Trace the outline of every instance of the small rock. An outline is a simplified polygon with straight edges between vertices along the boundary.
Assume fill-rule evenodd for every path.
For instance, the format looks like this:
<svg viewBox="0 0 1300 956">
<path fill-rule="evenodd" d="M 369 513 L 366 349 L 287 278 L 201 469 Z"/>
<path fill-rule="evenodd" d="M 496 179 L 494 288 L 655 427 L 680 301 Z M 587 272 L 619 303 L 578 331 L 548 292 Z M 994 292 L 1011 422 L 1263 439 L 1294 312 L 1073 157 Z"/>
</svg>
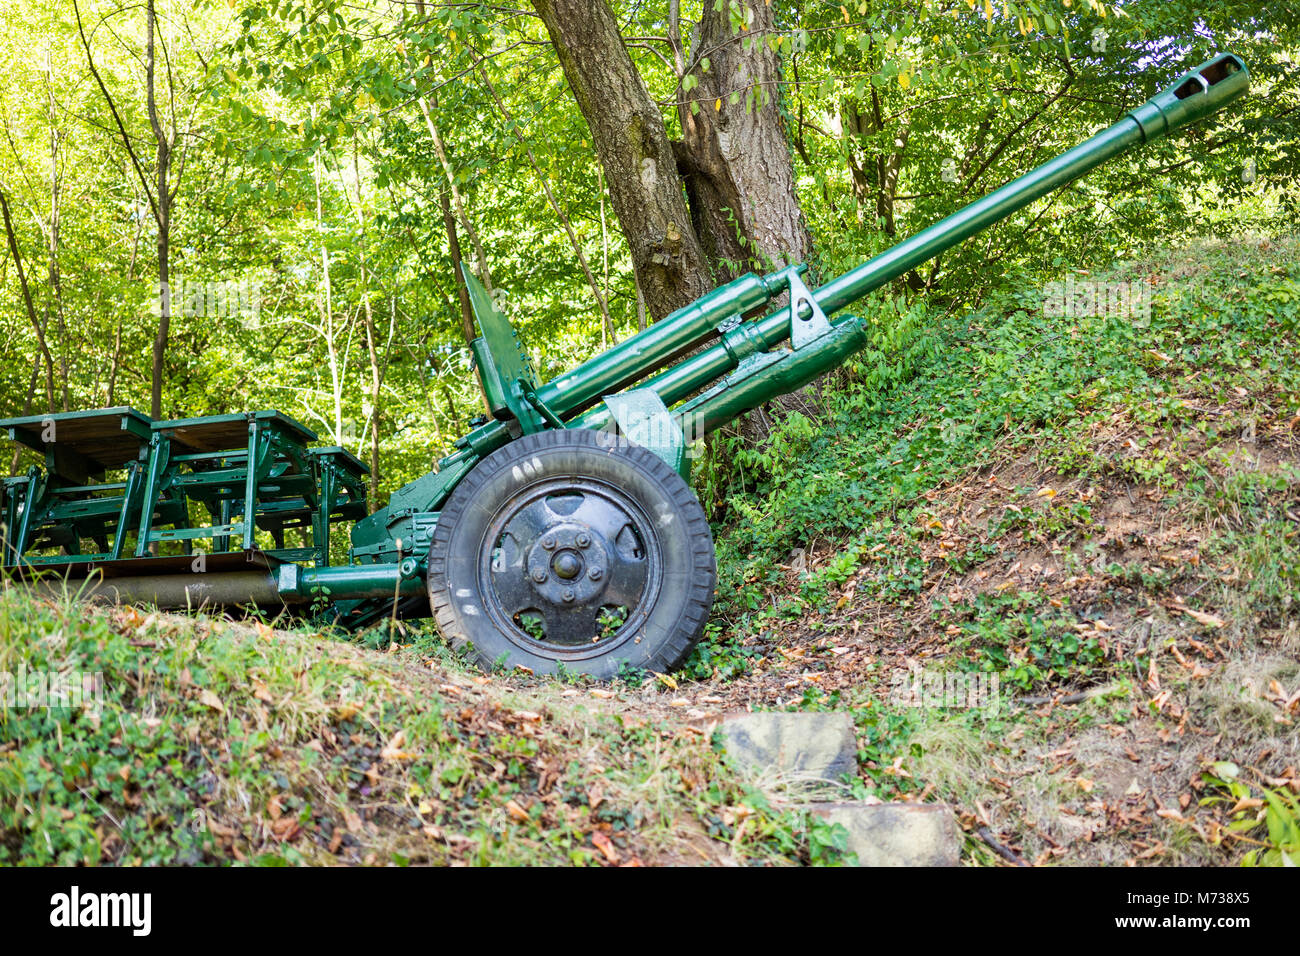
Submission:
<svg viewBox="0 0 1300 956">
<path fill-rule="evenodd" d="M 742 714 L 725 719 L 720 728 L 726 742 L 727 755 L 741 768 L 781 782 L 842 782 L 845 775 L 857 773 L 857 747 L 852 719 L 848 713 L 786 713 L 768 712 Z"/>
<path fill-rule="evenodd" d="M 872 805 L 861 803 L 812 804 L 811 811 L 829 822 L 842 824 L 848 833 L 848 850 L 856 855 L 859 866 L 955 866 L 959 864 L 962 840 L 954 814 L 947 806 L 940 804 L 885 803 Z"/>
</svg>

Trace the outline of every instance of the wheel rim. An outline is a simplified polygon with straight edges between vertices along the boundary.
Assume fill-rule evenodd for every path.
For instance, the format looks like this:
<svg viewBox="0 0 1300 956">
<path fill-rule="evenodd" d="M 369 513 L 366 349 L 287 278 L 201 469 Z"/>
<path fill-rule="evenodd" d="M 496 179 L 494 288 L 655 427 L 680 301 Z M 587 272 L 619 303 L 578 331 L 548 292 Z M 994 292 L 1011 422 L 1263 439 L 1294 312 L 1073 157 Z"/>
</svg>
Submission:
<svg viewBox="0 0 1300 956">
<path fill-rule="evenodd" d="M 652 520 L 636 502 L 616 487 L 594 479 L 563 477 L 533 484 L 512 496 L 498 508 L 484 536 L 479 561 L 479 586 L 487 612 L 499 630 L 520 648 L 548 657 L 574 659 L 605 654 L 637 633 L 657 599 L 662 583 L 662 553 Z"/>
</svg>

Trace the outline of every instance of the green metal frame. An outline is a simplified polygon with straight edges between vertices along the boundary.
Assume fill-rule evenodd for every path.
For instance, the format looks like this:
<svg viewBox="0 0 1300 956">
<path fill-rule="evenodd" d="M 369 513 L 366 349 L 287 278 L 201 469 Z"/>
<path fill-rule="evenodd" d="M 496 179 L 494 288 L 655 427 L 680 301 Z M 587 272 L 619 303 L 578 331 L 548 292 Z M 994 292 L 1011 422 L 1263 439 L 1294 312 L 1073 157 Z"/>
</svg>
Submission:
<svg viewBox="0 0 1300 956">
<path fill-rule="evenodd" d="M 32 466 L 26 475 L 5 479 L 0 504 L 4 546 L 0 566 L 33 568 L 78 565 L 155 557 L 162 546 L 178 543 L 184 554 L 193 554 L 194 541 L 211 540 L 213 554 L 236 550 L 263 553 L 276 561 L 309 561 L 319 568 L 330 564 L 330 527 L 337 522 L 358 520 L 366 514 L 366 465 L 342 447 L 309 448 L 316 433 L 275 410 L 154 422 L 132 409 L 106 409 L 0 422 L 9 435 L 45 457 L 45 471 Z M 302 547 L 285 547 L 285 531 L 300 529 L 307 543 Z M 258 548 L 257 530 L 269 532 L 275 547 Z M 121 481 L 93 481 L 116 469 L 125 472 Z M 82 547 L 86 539 L 97 542 L 94 551 Z M 206 513 L 211 521 L 195 521 L 196 513 Z"/>
<path fill-rule="evenodd" d="M 134 513 L 140 503 L 140 469 L 150 431 L 150 419 L 130 407 L 113 408 L 10 419 L 0 423 L 8 437 L 42 455 L 45 470 L 31 467 L 26 475 L 5 480 L 5 549 L 0 555 L 0 566 L 18 563 L 58 565 L 90 560 L 115 560 L 122 557 Z M 104 481 L 108 471 L 125 471 L 123 481 Z M 62 549 L 61 555 L 29 555 L 30 550 Z M 82 550 L 82 540 L 93 540 L 98 550 L 89 553 Z"/>
</svg>

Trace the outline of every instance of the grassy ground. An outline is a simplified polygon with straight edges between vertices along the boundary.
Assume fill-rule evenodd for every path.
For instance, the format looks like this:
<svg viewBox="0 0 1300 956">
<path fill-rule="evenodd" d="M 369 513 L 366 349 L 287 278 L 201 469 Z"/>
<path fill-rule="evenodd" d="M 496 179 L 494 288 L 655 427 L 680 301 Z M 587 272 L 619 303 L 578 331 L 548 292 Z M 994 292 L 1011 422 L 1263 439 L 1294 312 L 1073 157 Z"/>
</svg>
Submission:
<svg viewBox="0 0 1300 956">
<path fill-rule="evenodd" d="M 425 631 L 375 632 L 354 643 L 264 624 L 41 603 L 9 592 L 0 597 L 0 672 L 74 670 L 104 674 L 99 715 L 64 708 L 0 712 L 0 862 L 723 863 L 837 862 L 840 834 L 749 787 L 718 760 L 712 726 L 723 713 L 744 709 L 848 709 L 858 721 L 861 774 L 843 784 L 846 798 L 949 801 L 967 830 L 967 863 L 1275 863 L 1299 857 L 1300 623 L 1295 599 L 1300 573 L 1300 240 L 1273 238 L 1194 246 L 1076 280 L 1132 283 L 1151 299 L 1150 314 L 1043 318 L 1041 283 L 1015 279 L 973 314 L 886 313 L 876 343 L 825 387 L 813 418 L 790 415 L 761 454 L 724 438 L 697 471 L 697 488 L 718 522 L 720 594 L 707 639 L 677 676 L 640 675 L 609 686 L 471 671 Z M 998 691 L 964 707 L 953 697 L 996 678 Z"/>
<path fill-rule="evenodd" d="M 898 345 L 907 357 L 903 379 L 882 390 L 870 356 L 824 394 L 825 433 L 795 420 L 781 429 L 782 453 L 765 460 L 738 450 L 739 466 L 714 478 L 710 493 L 729 518 L 716 638 L 695 661 L 697 672 L 732 673 L 730 697 L 756 707 L 850 707 L 858 717 L 865 767 L 856 789 L 869 796 L 947 800 L 962 814 L 972 862 L 1163 863 L 1280 862 L 1278 846 L 1300 852 L 1297 707 L 1300 702 L 1300 401 L 1297 338 L 1300 308 L 1300 242 L 1262 238 L 1229 244 L 1203 243 L 1077 281 L 1132 283 L 1150 296 L 1151 314 L 1044 319 L 1033 284 L 992 297 L 976 315 L 932 320 Z M 981 688 L 996 673 L 1000 707 L 948 707 L 930 687 Z"/>
<path fill-rule="evenodd" d="M 794 809 L 773 805 L 718 763 L 710 725 L 659 719 L 652 702 L 644 717 L 631 690 L 488 678 L 447 655 L 428 638 L 378 651 L 303 630 L 284 631 L 265 624 L 121 609 L 87 611 L 71 600 L 51 603 L 8 592 L 0 602 L 0 671 L 18 674 L 57 669 L 103 675 L 99 708 L 7 709 L 0 718 L 0 863 L 299 863 L 600 864 L 804 862 L 829 858 L 837 834 Z"/>
</svg>

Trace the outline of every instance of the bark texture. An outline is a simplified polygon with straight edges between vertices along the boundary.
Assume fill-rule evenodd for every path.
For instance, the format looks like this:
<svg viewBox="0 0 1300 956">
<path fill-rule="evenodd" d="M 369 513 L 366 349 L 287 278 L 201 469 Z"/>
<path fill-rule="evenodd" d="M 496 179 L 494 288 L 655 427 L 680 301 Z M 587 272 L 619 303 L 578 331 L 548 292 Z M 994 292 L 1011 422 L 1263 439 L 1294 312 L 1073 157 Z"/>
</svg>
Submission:
<svg viewBox="0 0 1300 956">
<path fill-rule="evenodd" d="M 656 320 L 692 301 L 716 285 L 746 271 L 761 271 L 810 258 L 811 241 L 798 199 L 791 149 L 780 108 L 780 58 L 768 43 L 776 32 L 774 9 L 767 0 L 723 0 L 707 3 L 688 43 L 683 39 L 680 0 L 668 0 L 667 37 L 679 86 L 677 108 L 683 139 L 670 143 L 662 117 L 627 50 L 607 0 L 531 0 L 547 30 L 568 83 L 592 133 L 617 217 L 630 246 L 640 296 Z M 742 430 L 760 439 L 769 429 L 761 408 L 741 421 Z M 781 398 L 778 408 L 807 407 L 803 393 Z"/>
<path fill-rule="evenodd" d="M 724 0 L 718 7 L 706 2 L 697 38 L 693 41 L 688 71 L 700 80 L 689 96 L 700 105 L 697 111 L 684 104 L 679 111 L 683 130 L 682 165 L 694 218 L 706 249 L 719 258 L 744 260 L 741 271 L 750 268 L 765 269 L 808 259 L 813 247 L 797 196 L 794 169 L 785 123 L 780 111 L 780 58 L 767 42 L 775 34 L 774 9 L 771 3 Z"/>
<path fill-rule="evenodd" d="M 547 30 L 570 88 L 588 124 L 609 186 L 611 203 L 628 242 L 638 283 L 650 313 L 657 319 L 693 301 L 714 286 L 712 269 L 689 216 L 673 151 L 658 105 L 652 100 L 623 43 L 616 20 L 605 0 L 532 0 Z"/>
</svg>

